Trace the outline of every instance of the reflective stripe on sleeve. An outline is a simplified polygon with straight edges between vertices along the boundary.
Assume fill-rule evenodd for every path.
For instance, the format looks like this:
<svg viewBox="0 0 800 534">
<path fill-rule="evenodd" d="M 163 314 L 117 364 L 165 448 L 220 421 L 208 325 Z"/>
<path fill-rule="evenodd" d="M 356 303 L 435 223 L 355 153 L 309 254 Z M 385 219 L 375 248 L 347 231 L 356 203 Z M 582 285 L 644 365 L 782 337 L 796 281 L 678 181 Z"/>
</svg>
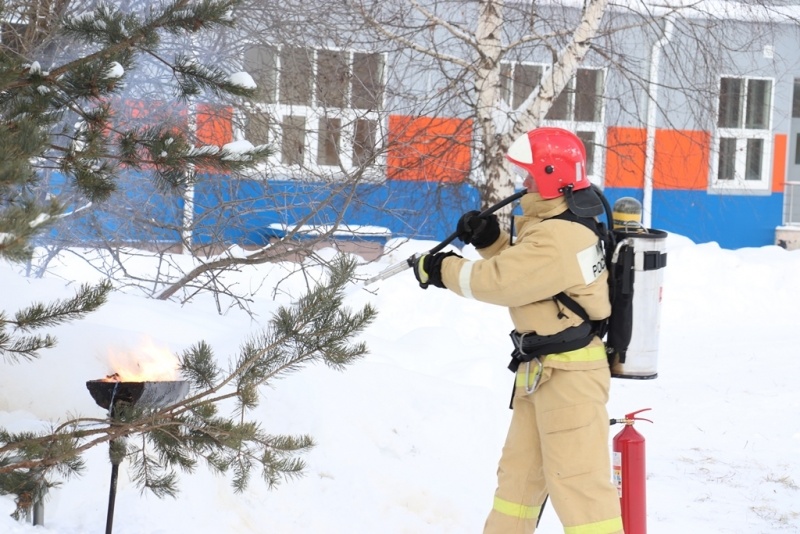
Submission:
<svg viewBox="0 0 800 534">
<path fill-rule="evenodd" d="M 612 519 L 581 525 L 568 527 L 564 527 L 564 534 L 614 534 L 619 532 L 623 532 L 623 525 L 621 517 L 617 517 Z"/>
<path fill-rule="evenodd" d="M 496 496 L 494 499 L 493 509 L 501 514 L 517 518 L 526 519 L 530 519 L 537 518 L 540 512 L 541 506 L 528 506 L 504 500 Z"/>
<path fill-rule="evenodd" d="M 458 282 L 462 295 L 467 298 L 474 298 L 471 289 L 470 283 L 471 273 L 474 262 L 469 261 L 464 263 L 464 264 L 460 270 Z"/>
</svg>

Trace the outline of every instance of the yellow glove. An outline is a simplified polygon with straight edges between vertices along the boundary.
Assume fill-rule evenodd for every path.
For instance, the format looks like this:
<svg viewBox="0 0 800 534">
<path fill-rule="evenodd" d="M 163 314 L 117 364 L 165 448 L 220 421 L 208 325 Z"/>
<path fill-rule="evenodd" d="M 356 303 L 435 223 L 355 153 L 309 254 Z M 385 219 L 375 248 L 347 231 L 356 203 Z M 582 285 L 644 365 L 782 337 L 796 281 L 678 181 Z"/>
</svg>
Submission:
<svg viewBox="0 0 800 534">
<path fill-rule="evenodd" d="M 445 288 L 441 278 L 441 268 L 443 260 L 447 257 L 454 256 L 461 258 L 461 256 L 453 252 L 448 252 L 444 253 L 439 253 L 431 254 L 425 253 L 414 257 L 412 266 L 414 274 L 421 288 L 426 289 L 430 284 L 440 288 Z"/>
</svg>

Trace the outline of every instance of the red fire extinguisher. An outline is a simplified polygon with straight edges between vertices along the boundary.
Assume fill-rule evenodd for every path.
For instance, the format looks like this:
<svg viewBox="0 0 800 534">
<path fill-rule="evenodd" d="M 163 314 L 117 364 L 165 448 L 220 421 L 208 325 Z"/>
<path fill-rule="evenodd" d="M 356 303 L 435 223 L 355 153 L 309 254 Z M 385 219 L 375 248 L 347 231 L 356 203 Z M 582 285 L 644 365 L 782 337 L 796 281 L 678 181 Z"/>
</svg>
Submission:
<svg viewBox="0 0 800 534">
<path fill-rule="evenodd" d="M 633 427 L 635 420 L 643 420 L 653 423 L 648 419 L 635 416 L 651 408 L 646 408 L 628 414 L 622 419 L 612 419 L 610 424 L 624 423 L 625 427 L 613 438 L 613 475 L 620 499 L 623 525 L 625 534 L 646 534 L 647 527 L 646 520 L 646 476 L 645 453 L 645 438 Z"/>
</svg>

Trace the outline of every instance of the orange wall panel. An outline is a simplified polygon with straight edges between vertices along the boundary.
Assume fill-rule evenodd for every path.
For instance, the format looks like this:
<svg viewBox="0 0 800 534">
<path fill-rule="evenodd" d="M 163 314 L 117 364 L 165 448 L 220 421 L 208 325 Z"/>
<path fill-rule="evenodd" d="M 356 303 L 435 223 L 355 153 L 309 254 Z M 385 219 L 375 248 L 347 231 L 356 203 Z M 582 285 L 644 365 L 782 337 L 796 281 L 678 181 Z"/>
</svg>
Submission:
<svg viewBox="0 0 800 534">
<path fill-rule="evenodd" d="M 787 165 L 787 146 L 788 138 L 786 134 L 776 134 L 774 138 L 774 145 L 772 181 L 772 191 L 778 193 L 784 193 Z"/>
<path fill-rule="evenodd" d="M 188 111 L 186 106 L 172 102 L 166 102 L 158 100 L 147 100 L 127 98 L 117 102 L 115 117 L 115 121 L 118 126 L 124 128 L 130 128 L 154 126 L 171 125 L 175 131 L 181 131 L 186 129 Z"/>
<path fill-rule="evenodd" d="M 228 106 L 223 107 L 204 104 L 198 104 L 196 108 L 196 136 L 198 145 L 209 145 L 222 146 L 233 141 L 232 121 L 233 109 Z"/>
<path fill-rule="evenodd" d="M 653 189 L 706 190 L 708 186 L 709 158 L 710 148 L 710 136 L 708 132 L 685 130 L 656 130 L 655 154 L 653 174 Z"/>
<path fill-rule="evenodd" d="M 188 126 L 188 108 L 182 104 L 157 100 L 124 98 L 126 99 L 114 99 L 113 104 L 113 128 L 121 131 L 150 128 L 165 128 L 169 132 L 178 134 L 186 131 Z M 144 163 L 149 157 L 144 149 L 140 148 L 139 151 L 142 157 L 141 169 L 150 170 L 154 168 L 152 163 Z"/>
<path fill-rule="evenodd" d="M 707 132 L 684 130 L 656 130 L 655 155 L 653 166 L 653 188 L 658 189 L 703 190 L 707 189 L 708 179 L 710 136 Z M 643 188 L 644 183 L 647 134 L 644 128 L 609 127 L 607 135 L 606 186 L 614 188 Z"/>
<path fill-rule="evenodd" d="M 188 108 L 182 105 L 176 105 L 172 102 L 166 102 L 151 100 L 125 99 L 120 107 L 121 112 L 117 118 L 117 122 L 120 126 L 129 127 L 170 124 L 174 125 L 175 131 L 185 131 L 187 127 Z M 233 131 L 232 126 L 233 108 L 229 106 L 216 106 L 199 102 L 196 107 L 195 114 L 197 144 L 222 146 L 233 141 Z"/>
<path fill-rule="evenodd" d="M 608 127 L 607 140 L 605 186 L 615 188 L 642 188 L 644 179 L 646 130 L 640 128 Z"/>
<path fill-rule="evenodd" d="M 387 157 L 387 178 L 394 180 L 427 181 L 440 182 L 463 182 L 467 177 L 470 169 L 472 138 L 472 120 L 425 117 L 389 116 L 389 143 Z"/>
</svg>

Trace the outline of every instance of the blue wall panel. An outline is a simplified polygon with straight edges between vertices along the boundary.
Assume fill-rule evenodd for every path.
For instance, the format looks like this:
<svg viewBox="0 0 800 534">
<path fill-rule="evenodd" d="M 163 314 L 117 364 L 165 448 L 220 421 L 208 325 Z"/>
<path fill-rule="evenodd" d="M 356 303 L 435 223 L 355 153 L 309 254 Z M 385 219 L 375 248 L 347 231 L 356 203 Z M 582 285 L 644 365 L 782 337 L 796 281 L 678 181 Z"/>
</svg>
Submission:
<svg viewBox="0 0 800 534">
<path fill-rule="evenodd" d="M 390 230 L 393 237 L 413 237 L 424 239 L 441 240 L 452 232 L 461 213 L 479 206 L 477 190 L 464 185 L 440 185 L 435 183 L 390 181 L 379 184 L 362 184 L 350 186 L 334 183 L 312 183 L 288 181 L 263 181 L 230 179 L 226 176 L 206 176 L 202 177 L 196 188 L 195 197 L 197 231 L 194 236 L 198 243 L 207 243 L 215 239 L 216 229 L 224 225 L 224 238 L 229 241 L 246 244 L 264 244 L 267 226 L 274 223 L 323 225 L 333 223 L 342 214 L 341 221 L 349 225 L 364 225 L 384 227 Z M 220 219 L 226 219 L 231 224 L 219 225 Z"/>
<path fill-rule="evenodd" d="M 172 243 L 180 241 L 180 230 L 183 214 L 183 200 L 180 196 L 159 190 L 148 176 L 140 173 L 125 173 L 117 180 L 117 190 L 105 201 L 95 203 L 87 208 L 85 200 L 78 200 L 66 205 L 66 212 L 78 210 L 75 214 L 62 218 L 48 231 L 48 238 L 69 243 L 96 244 L 107 240 L 117 243 L 151 241 L 163 241 Z M 68 202 L 74 192 L 73 187 L 63 174 L 53 172 L 48 178 L 48 192 L 62 196 L 62 201 Z"/>
<path fill-rule="evenodd" d="M 704 191 L 672 190 L 655 189 L 653 193 L 652 227 L 686 236 L 696 243 L 716 241 L 721 247 L 731 249 L 746 247 L 756 247 L 774 244 L 776 227 L 782 224 L 783 195 L 774 193 L 767 196 L 741 195 L 711 195 Z M 619 197 L 630 196 L 642 201 L 642 191 L 638 189 L 616 188 L 607 188 L 605 194 L 612 206 Z"/>
<path fill-rule="evenodd" d="M 347 224 L 385 227 L 396 237 L 409 237 L 439 241 L 451 234 L 461 213 L 480 207 L 477 190 L 465 185 L 442 185 L 433 183 L 392 181 L 376 184 L 360 184 L 353 187 L 335 183 L 312 183 L 289 181 L 237 180 L 224 175 L 201 175 L 195 193 L 195 243 L 202 244 L 223 240 L 230 243 L 263 245 L 268 241 L 268 226 L 273 223 L 323 225 L 332 223 L 343 213 L 342 221 Z M 654 190 L 652 227 L 683 235 L 698 243 L 715 241 L 725 248 L 755 247 L 774 244 L 775 228 L 781 224 L 783 194 L 765 196 L 737 195 L 710 195 L 703 191 Z M 118 241 L 178 240 L 183 204 L 181 197 L 158 191 L 147 177 L 132 173 L 120 182 L 120 189 L 108 202 L 99 204 L 75 217 L 67 217 L 50 233 L 50 237 L 78 243 L 97 242 L 98 235 Z M 605 194 L 611 205 L 620 197 L 631 196 L 642 201 L 641 189 L 607 188 Z M 63 193 L 66 188 L 62 176 L 54 175 L 50 187 Z"/>
</svg>

